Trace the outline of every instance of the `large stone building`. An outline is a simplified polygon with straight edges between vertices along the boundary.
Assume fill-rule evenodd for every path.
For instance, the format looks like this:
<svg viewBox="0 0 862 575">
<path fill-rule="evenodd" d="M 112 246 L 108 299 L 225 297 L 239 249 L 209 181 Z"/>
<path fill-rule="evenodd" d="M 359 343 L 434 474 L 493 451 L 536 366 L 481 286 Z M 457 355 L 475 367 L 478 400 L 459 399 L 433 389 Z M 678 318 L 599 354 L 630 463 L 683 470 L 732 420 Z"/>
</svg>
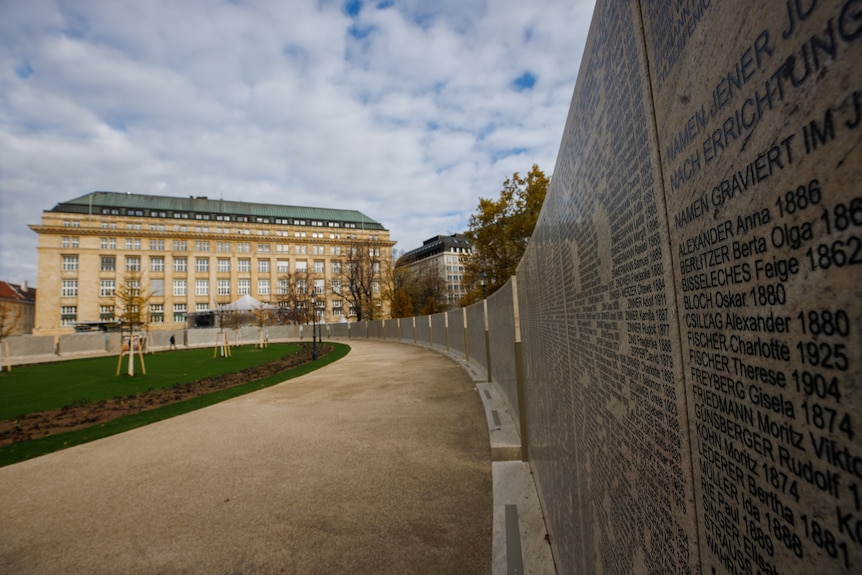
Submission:
<svg viewBox="0 0 862 575">
<path fill-rule="evenodd" d="M 151 294 L 147 309 L 152 329 L 176 329 L 190 312 L 203 311 L 250 294 L 262 302 L 289 304 L 289 294 L 315 295 L 315 308 L 323 320 L 335 321 L 352 316 L 353 302 L 348 289 L 345 263 L 348 253 L 371 253 L 375 261 L 391 261 L 390 233 L 379 223 L 357 211 L 218 200 L 201 197 L 182 198 L 109 192 L 95 192 L 61 203 L 43 213 L 42 224 L 29 226 L 39 234 L 39 295 L 37 300 L 34 334 L 47 335 L 73 332 L 75 325 L 113 321 L 119 313 L 117 294 L 126 281 L 140 282 L 141 292 Z M 374 318 L 386 313 L 386 304 L 376 296 Z M 376 295 L 380 293 L 379 283 L 374 286 Z"/>
<path fill-rule="evenodd" d="M 424 241 L 422 246 L 405 253 L 399 260 L 399 264 L 421 273 L 431 272 L 445 279 L 446 285 L 448 307 L 455 307 L 466 294 L 469 286 L 462 284 L 464 269 L 462 258 L 472 256 L 472 249 L 469 241 L 463 234 L 457 233 L 449 235 L 438 235 Z"/>
</svg>

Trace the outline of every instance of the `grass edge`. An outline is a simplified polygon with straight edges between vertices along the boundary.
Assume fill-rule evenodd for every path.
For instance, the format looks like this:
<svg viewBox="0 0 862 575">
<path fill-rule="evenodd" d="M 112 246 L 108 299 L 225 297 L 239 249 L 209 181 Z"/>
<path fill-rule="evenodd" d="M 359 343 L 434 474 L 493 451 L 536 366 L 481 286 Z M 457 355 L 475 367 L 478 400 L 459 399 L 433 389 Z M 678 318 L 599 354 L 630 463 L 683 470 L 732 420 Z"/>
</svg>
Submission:
<svg viewBox="0 0 862 575">
<path fill-rule="evenodd" d="M 350 350 L 349 345 L 343 343 L 325 342 L 333 348 L 331 352 L 319 359 L 265 378 L 245 383 L 208 394 L 121 417 L 104 423 L 85 428 L 27 441 L 19 442 L 0 448 L 0 468 L 68 448 L 87 443 L 181 415 L 303 376 L 326 366 L 346 356 Z"/>
</svg>

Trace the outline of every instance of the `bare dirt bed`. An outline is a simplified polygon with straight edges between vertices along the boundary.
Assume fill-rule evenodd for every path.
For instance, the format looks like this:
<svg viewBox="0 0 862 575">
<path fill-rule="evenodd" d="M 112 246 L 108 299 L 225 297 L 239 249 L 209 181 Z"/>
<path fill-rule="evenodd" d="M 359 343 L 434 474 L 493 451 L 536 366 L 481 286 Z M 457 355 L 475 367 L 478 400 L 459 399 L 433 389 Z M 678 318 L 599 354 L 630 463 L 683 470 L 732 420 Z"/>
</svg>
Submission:
<svg viewBox="0 0 862 575">
<path fill-rule="evenodd" d="M 55 410 L 31 413 L 16 419 L 0 421 L 0 447 L 104 423 L 125 416 L 153 409 L 265 378 L 302 365 L 312 360 L 312 347 L 303 343 L 298 351 L 274 361 L 237 372 L 224 374 L 183 384 L 176 384 L 170 388 L 154 389 L 134 395 L 86 403 L 77 403 Z M 323 345 L 318 347 L 318 356 L 321 357 L 332 350 L 331 346 Z"/>
</svg>

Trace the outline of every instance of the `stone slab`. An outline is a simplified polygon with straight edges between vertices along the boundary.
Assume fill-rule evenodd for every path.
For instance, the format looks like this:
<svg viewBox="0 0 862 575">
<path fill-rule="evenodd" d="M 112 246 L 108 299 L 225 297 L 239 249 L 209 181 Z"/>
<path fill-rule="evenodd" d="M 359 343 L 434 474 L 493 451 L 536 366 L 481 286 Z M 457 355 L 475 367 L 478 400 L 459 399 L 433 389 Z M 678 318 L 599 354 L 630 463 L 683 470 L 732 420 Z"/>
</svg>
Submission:
<svg viewBox="0 0 862 575">
<path fill-rule="evenodd" d="M 680 318 L 681 354 L 689 414 L 701 564 L 703 573 L 774 572 L 845 573 L 862 571 L 862 553 L 857 526 L 862 468 L 850 464 L 862 455 L 858 425 L 862 417 L 858 387 L 862 377 L 862 308 L 859 301 L 862 282 L 862 64 L 862 3 L 846 0 L 757 3 L 694 1 L 669 4 L 641 2 L 671 239 L 676 307 Z"/>
</svg>

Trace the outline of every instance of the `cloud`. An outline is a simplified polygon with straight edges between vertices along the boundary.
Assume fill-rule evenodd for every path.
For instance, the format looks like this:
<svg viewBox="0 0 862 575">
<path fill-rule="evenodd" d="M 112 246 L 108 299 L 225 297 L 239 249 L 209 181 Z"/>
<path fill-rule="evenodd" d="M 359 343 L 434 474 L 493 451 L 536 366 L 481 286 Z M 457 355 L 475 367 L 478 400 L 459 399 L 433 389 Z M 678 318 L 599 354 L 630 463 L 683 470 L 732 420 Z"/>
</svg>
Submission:
<svg viewBox="0 0 862 575">
<path fill-rule="evenodd" d="M 359 209 L 389 228 L 400 249 L 411 249 L 435 234 L 463 231 L 479 197 L 494 197 L 507 177 L 536 163 L 549 174 L 553 168 L 592 11 L 592 2 L 441 1 L 431 3 L 418 0 L 365 2 L 248 0 L 225 3 L 213 0 L 124 2 L 36 0 L 4 3 L 0 33 L 0 279 L 36 281 L 36 234 L 26 228 L 57 203 L 97 189 L 182 196 L 197 195 L 273 203 Z"/>
</svg>

